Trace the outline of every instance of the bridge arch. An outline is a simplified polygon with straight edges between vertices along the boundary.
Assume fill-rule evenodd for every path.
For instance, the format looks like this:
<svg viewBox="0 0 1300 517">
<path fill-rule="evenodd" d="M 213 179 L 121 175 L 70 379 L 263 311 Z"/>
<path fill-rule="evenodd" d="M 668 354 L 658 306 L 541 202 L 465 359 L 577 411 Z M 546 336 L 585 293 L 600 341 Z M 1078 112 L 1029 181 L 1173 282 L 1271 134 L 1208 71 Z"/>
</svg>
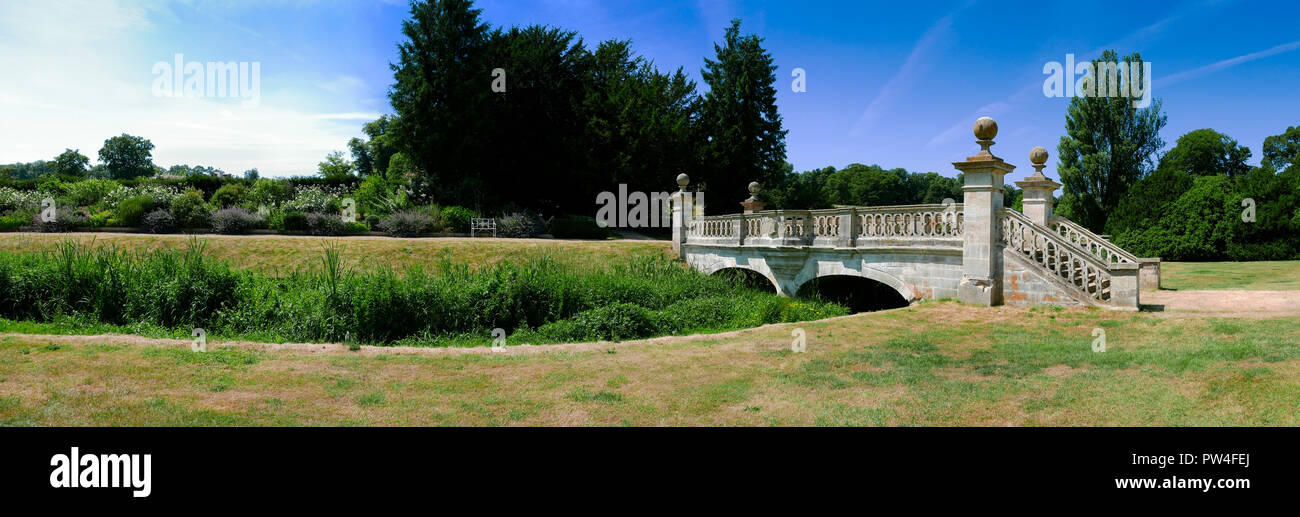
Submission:
<svg viewBox="0 0 1300 517">
<path fill-rule="evenodd" d="M 843 263 L 836 262 L 829 264 L 820 264 L 816 271 L 812 271 L 796 279 L 796 287 L 795 292 L 802 290 L 804 285 L 816 279 L 835 276 L 856 277 L 871 280 L 888 287 L 894 291 L 908 304 L 920 298 L 918 291 L 910 284 L 891 274 L 870 267 L 862 266 L 857 268 L 845 267 Z"/>
<path fill-rule="evenodd" d="M 836 303 L 848 309 L 852 313 L 870 312 L 900 308 L 910 306 L 910 301 L 892 287 L 878 281 L 859 275 L 824 275 L 810 279 L 799 287 L 800 297 L 814 297 Z"/>
</svg>

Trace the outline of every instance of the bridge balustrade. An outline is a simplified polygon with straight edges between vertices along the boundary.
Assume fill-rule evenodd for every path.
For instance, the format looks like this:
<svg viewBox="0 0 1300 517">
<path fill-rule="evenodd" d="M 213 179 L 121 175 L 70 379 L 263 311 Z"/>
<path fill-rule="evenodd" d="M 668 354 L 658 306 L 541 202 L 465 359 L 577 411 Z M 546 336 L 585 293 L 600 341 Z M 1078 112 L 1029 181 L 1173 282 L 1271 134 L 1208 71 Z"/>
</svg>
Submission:
<svg viewBox="0 0 1300 517">
<path fill-rule="evenodd" d="M 732 214 L 691 218 L 685 236 L 687 244 L 741 246 L 769 246 L 854 247 L 864 245 L 903 245 L 919 243 L 960 246 L 964 227 L 964 214 L 962 204 L 854 207 L 819 210 L 771 210 L 748 214 Z"/>
</svg>

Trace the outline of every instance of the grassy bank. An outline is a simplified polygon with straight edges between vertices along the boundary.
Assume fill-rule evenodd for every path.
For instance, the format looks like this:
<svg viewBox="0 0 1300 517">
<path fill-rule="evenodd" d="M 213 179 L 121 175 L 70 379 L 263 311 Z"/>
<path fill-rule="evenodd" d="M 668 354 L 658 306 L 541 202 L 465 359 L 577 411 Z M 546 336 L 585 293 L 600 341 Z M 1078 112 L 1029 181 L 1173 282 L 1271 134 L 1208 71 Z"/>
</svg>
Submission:
<svg viewBox="0 0 1300 517">
<path fill-rule="evenodd" d="M 493 329 L 500 328 L 510 334 L 507 342 L 532 344 L 633 338 L 753 327 L 767 323 L 815 319 L 847 313 L 842 307 L 824 302 L 788 299 L 752 290 L 728 278 L 699 274 L 654 252 L 587 265 L 567 263 L 544 256 L 472 267 L 443 256 L 430 268 L 412 266 L 401 273 L 385 265 L 349 262 L 336 246 L 317 251 L 316 266 L 273 277 L 258 271 L 235 270 L 228 262 L 210 257 L 204 240 L 192 239 L 182 250 L 129 251 L 112 247 L 93 247 L 70 239 L 48 250 L 0 255 L 0 317 L 19 322 L 48 322 L 68 326 L 128 326 L 132 332 L 165 333 L 205 328 L 210 336 L 274 342 L 292 341 L 432 345 L 474 345 L 491 343 Z"/>
<path fill-rule="evenodd" d="M 219 349 L 200 354 L 184 348 L 121 344 L 60 345 L 27 338 L 0 338 L 0 425 L 969 425 L 1173 426 L 1190 425 L 1300 425 L 1300 322 L 1293 319 L 1245 320 L 1162 316 L 1081 309 L 1045 310 L 971 307 L 950 302 L 925 303 L 907 309 L 643 344 L 608 343 L 546 354 L 443 354 L 432 356 Z M 797 326 L 807 331 L 806 353 L 791 353 L 791 332 Z M 1107 332 L 1107 350 L 1094 353 L 1092 332 L 1099 327 Z"/>
</svg>

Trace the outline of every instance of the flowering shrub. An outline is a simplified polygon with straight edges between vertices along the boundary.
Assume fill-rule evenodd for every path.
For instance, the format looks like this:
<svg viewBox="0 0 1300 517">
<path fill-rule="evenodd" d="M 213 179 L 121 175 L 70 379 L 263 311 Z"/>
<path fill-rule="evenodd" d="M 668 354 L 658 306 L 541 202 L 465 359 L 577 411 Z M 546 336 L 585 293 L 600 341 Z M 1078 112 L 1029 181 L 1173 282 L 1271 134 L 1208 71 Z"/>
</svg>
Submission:
<svg viewBox="0 0 1300 517">
<path fill-rule="evenodd" d="M 180 191 L 176 187 L 156 184 L 143 184 L 133 187 L 121 187 L 107 193 L 102 200 L 104 207 L 110 209 L 117 209 L 122 201 L 137 197 L 148 197 L 157 206 L 169 206 L 174 198 L 180 195 Z"/>
<path fill-rule="evenodd" d="M 40 232 L 67 232 L 86 224 L 86 218 L 81 214 L 69 207 L 64 206 L 56 208 L 54 220 L 47 222 L 42 220 L 42 214 L 37 213 L 33 216 L 32 225 Z"/>
<path fill-rule="evenodd" d="M 168 210 L 158 209 L 145 215 L 141 221 L 141 226 L 149 233 L 161 234 L 174 232 L 176 228 L 176 219 Z"/>
<path fill-rule="evenodd" d="M 497 227 L 497 234 L 500 236 L 522 238 L 531 238 L 544 232 L 544 226 L 541 220 L 536 216 L 529 212 L 520 212 L 504 216 L 498 220 Z"/>
<path fill-rule="evenodd" d="M 345 231 L 344 224 L 340 215 L 318 212 L 312 212 L 307 214 L 307 232 L 309 235 L 322 236 L 336 236 L 343 235 Z"/>
<path fill-rule="evenodd" d="M 414 237 L 429 230 L 433 226 L 432 217 L 422 212 L 416 211 L 399 211 L 383 219 L 378 225 L 381 230 L 394 237 Z"/>
<path fill-rule="evenodd" d="M 259 227 L 265 220 L 259 215 L 248 211 L 242 208 L 226 208 L 217 211 L 212 217 L 212 229 L 218 233 L 227 234 L 242 234 Z"/>
<path fill-rule="evenodd" d="M 341 209 L 341 200 L 348 195 L 346 189 L 340 187 L 306 186 L 297 188 L 292 198 L 286 201 L 282 206 L 285 210 L 305 212 L 321 212 L 338 213 Z"/>
<path fill-rule="evenodd" d="M 12 211 L 35 211 L 40 209 L 41 200 L 45 195 L 36 191 L 22 191 L 7 187 L 0 187 L 0 213 L 6 213 Z"/>
</svg>

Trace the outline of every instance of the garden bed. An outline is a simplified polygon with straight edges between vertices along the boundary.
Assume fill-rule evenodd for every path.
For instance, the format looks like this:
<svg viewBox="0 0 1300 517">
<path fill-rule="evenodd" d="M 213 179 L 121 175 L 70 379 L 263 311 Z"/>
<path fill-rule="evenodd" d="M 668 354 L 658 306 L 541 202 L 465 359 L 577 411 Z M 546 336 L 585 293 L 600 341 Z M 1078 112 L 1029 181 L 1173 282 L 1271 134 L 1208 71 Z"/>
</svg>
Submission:
<svg viewBox="0 0 1300 517">
<path fill-rule="evenodd" d="M 168 235 L 151 233 L 139 228 L 115 227 L 75 228 L 67 232 L 41 232 L 37 227 L 20 227 L 18 228 L 6 228 L 0 229 L 0 233 L 43 233 L 47 234 L 68 233 L 102 233 L 152 235 Z M 453 232 L 441 232 L 437 233 L 424 233 L 404 238 L 507 238 L 505 237 L 494 237 L 490 235 L 473 235 L 469 233 Z M 295 236 L 314 236 L 306 232 L 300 231 L 287 231 L 260 229 L 254 229 L 238 235 L 272 235 Z M 173 235 L 223 235 L 210 229 L 183 229 L 183 230 L 167 233 Z M 339 235 L 327 237 L 390 237 L 388 233 L 377 231 L 369 231 L 356 233 Z M 555 239 L 551 234 L 539 234 L 528 238 L 543 239 Z"/>
</svg>

